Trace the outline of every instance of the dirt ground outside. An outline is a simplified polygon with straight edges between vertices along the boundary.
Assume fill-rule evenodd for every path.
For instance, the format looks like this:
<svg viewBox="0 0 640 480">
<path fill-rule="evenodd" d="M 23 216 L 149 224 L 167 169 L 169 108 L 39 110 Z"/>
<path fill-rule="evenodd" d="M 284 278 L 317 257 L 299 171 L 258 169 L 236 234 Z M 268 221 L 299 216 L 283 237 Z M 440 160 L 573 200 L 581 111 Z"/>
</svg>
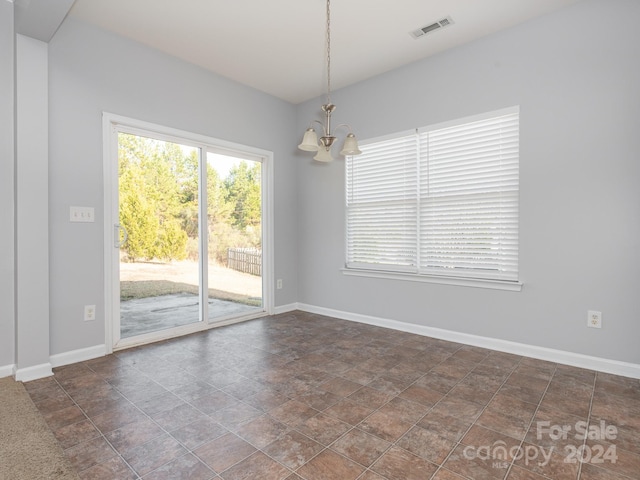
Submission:
<svg viewBox="0 0 640 480">
<path fill-rule="evenodd" d="M 183 292 L 197 293 L 199 284 L 198 263 L 193 261 L 176 261 L 167 263 L 153 262 L 120 263 L 121 299 L 123 300 Z M 262 300 L 262 281 L 261 277 L 236 271 L 211 262 L 208 269 L 209 297 L 242 302 L 252 304 Z"/>
</svg>

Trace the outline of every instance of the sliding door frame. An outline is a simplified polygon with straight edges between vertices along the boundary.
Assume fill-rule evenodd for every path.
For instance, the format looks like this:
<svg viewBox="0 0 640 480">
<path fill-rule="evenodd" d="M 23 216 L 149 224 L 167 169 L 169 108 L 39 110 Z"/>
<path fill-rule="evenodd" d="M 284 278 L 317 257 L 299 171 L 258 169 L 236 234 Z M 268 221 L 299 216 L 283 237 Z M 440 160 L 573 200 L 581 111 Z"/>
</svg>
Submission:
<svg viewBox="0 0 640 480">
<path fill-rule="evenodd" d="M 273 193 L 273 153 L 268 151 L 122 116 L 103 112 L 103 118 L 104 252 L 104 308 L 106 353 L 133 346 L 148 343 L 273 314 L 274 310 L 274 241 L 273 222 L 274 216 Z M 119 276 L 115 275 L 119 268 L 119 250 L 116 246 L 118 232 L 113 227 L 119 223 L 118 138 L 118 133 L 127 133 L 185 145 L 200 149 L 199 171 L 200 175 L 199 230 L 200 256 L 207 255 L 208 235 L 206 218 L 206 174 L 207 152 L 221 153 L 261 162 L 262 242 L 262 311 L 219 321 L 209 321 L 206 301 L 200 310 L 201 321 L 191 324 L 129 338 L 121 339 L 119 329 L 120 303 Z M 201 258 L 199 262 L 200 286 L 200 299 L 204 299 L 208 280 L 205 271 L 205 261 Z"/>
</svg>

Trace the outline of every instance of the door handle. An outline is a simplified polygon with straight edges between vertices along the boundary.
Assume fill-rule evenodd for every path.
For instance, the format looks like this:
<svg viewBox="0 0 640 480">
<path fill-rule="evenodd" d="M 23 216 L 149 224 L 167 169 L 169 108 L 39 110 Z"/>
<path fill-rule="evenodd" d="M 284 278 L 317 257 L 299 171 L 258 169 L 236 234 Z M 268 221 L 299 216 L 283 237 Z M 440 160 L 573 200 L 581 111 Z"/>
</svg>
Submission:
<svg viewBox="0 0 640 480">
<path fill-rule="evenodd" d="M 114 224 L 114 247 L 120 249 L 127 241 L 128 237 L 128 233 L 125 227 L 119 224 Z M 121 237 L 121 232 L 122 234 L 122 240 Z"/>
</svg>

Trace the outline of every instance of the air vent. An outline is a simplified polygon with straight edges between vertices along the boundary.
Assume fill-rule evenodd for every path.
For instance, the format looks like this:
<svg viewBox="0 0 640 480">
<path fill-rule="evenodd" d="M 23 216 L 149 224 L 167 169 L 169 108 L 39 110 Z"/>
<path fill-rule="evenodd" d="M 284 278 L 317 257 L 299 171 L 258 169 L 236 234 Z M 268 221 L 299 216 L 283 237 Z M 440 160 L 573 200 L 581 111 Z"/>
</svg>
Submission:
<svg viewBox="0 0 640 480">
<path fill-rule="evenodd" d="M 436 22 L 413 31 L 409 33 L 413 38 L 417 39 L 435 31 L 451 25 L 454 23 L 453 19 L 449 16 Z"/>
</svg>

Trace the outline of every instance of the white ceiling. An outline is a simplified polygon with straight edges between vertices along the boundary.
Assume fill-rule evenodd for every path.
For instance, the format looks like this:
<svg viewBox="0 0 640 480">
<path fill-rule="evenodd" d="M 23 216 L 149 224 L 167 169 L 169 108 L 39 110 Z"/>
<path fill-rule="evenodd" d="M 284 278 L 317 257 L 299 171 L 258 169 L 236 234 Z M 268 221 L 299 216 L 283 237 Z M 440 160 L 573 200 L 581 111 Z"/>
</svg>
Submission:
<svg viewBox="0 0 640 480">
<path fill-rule="evenodd" d="M 134 40 L 290 102 L 297 103 L 322 95 L 326 90 L 325 55 L 325 0 L 77 0 L 68 15 Z M 572 0 L 334 0 L 331 4 L 331 78 L 334 90 L 510 27 L 577 2 Z M 411 37 L 408 33 L 446 17 L 450 15 L 456 24 L 417 39 Z"/>
</svg>

